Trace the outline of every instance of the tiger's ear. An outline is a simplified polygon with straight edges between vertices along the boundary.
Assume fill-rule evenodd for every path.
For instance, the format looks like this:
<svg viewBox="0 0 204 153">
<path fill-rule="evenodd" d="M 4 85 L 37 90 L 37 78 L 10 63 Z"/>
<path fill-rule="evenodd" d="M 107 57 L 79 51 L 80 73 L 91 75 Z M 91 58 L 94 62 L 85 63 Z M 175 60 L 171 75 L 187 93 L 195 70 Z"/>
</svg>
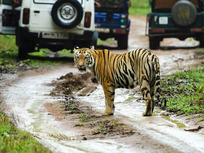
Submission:
<svg viewBox="0 0 204 153">
<path fill-rule="evenodd" d="M 73 50 L 75 54 L 75 52 L 80 48 L 77 46 L 75 46 Z"/>
<path fill-rule="evenodd" d="M 91 52 L 94 52 L 94 45 L 90 47 Z"/>
</svg>

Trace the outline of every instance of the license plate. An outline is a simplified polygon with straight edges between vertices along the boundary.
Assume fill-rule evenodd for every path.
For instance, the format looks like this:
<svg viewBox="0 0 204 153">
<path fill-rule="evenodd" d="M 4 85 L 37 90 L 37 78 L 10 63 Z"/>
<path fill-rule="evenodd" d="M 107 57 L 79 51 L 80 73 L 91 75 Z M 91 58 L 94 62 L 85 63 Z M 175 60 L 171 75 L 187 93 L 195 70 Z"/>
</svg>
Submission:
<svg viewBox="0 0 204 153">
<path fill-rule="evenodd" d="M 96 31 L 103 33 L 109 33 L 110 31 L 110 29 L 106 28 L 95 28 Z"/>
<path fill-rule="evenodd" d="M 55 39 L 68 39 L 69 37 L 70 36 L 66 33 L 52 32 L 43 32 L 42 34 L 42 38 Z"/>
<path fill-rule="evenodd" d="M 159 17 L 159 24 L 163 24 L 164 25 L 168 24 L 168 17 Z"/>
</svg>

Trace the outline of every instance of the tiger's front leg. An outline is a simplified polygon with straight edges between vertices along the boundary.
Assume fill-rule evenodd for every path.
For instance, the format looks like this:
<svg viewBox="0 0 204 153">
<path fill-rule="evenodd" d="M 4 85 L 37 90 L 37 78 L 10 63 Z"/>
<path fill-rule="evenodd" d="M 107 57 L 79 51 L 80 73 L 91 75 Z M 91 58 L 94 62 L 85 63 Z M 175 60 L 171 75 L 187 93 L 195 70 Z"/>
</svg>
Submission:
<svg viewBox="0 0 204 153">
<path fill-rule="evenodd" d="M 105 97 L 105 101 L 106 109 L 104 113 L 106 114 L 104 115 L 113 115 L 114 113 L 114 108 L 115 110 L 114 103 L 115 89 L 112 85 L 111 87 L 111 83 L 106 82 L 102 85 L 103 87 Z"/>
</svg>

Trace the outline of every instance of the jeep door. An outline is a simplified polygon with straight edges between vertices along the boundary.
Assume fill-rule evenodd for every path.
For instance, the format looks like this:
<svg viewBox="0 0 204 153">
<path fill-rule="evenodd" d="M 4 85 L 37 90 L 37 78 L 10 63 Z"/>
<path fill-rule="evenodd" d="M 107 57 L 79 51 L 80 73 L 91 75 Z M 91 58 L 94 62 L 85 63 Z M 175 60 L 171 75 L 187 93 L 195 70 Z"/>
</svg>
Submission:
<svg viewBox="0 0 204 153">
<path fill-rule="evenodd" d="M 3 34 L 15 34 L 15 30 L 18 25 L 18 23 L 20 15 L 20 5 L 16 5 L 16 3 L 13 3 L 13 0 L 1 0 L 0 5 L 0 33 Z"/>
</svg>

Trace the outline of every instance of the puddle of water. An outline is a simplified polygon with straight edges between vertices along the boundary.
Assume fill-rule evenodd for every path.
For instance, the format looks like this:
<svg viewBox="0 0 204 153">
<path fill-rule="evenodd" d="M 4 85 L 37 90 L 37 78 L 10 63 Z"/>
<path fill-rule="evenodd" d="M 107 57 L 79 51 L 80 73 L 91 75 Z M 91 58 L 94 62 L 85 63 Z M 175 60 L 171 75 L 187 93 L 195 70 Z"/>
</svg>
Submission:
<svg viewBox="0 0 204 153">
<path fill-rule="evenodd" d="M 166 56 L 165 53 L 162 53 L 162 55 L 159 54 L 157 55 L 159 59 L 161 71 L 161 74 L 166 76 L 176 72 L 180 70 L 186 69 L 187 67 L 187 69 L 198 61 L 194 60 L 195 50 L 193 51 L 189 51 L 179 50 L 177 51 L 172 51 L 172 54 L 166 53 Z M 169 64 L 170 63 L 172 64 Z"/>
<path fill-rule="evenodd" d="M 72 143 L 68 145 L 64 144 L 70 148 L 76 149 L 76 150 L 84 152 L 99 153 L 108 153 L 112 152 L 117 153 L 132 152 L 134 151 L 130 149 L 128 145 L 120 144 L 112 140 L 91 140 L 87 141 L 80 141 L 72 142 Z"/>
<path fill-rule="evenodd" d="M 149 137 L 149 139 L 153 139 L 154 142 L 158 142 L 159 144 L 171 146 L 179 152 L 184 152 L 188 153 L 195 152 L 199 152 L 201 153 L 204 148 L 202 142 L 204 139 L 204 137 L 198 135 L 194 133 L 189 133 L 182 130 L 185 127 L 184 124 L 176 120 L 171 119 L 168 117 L 162 117 L 158 116 L 157 110 L 152 117 L 143 117 L 142 114 L 146 107 L 144 102 L 140 100 L 135 100 L 141 97 L 140 93 L 136 94 L 133 90 L 125 89 L 120 89 L 116 91 L 115 100 L 115 113 L 114 115 L 126 124 L 133 126 L 136 131 L 138 131 L 145 137 Z M 78 97 L 83 101 L 90 104 L 94 108 L 92 109 L 98 110 L 102 112 L 105 108 L 105 101 L 102 88 L 99 86 L 96 91 L 95 91 L 88 97 Z M 187 146 L 186 144 L 191 144 Z M 133 97 L 133 93 L 135 94 Z"/>
<path fill-rule="evenodd" d="M 134 140 L 130 143 L 130 141 L 124 141 L 120 139 L 110 140 L 111 139 L 97 140 L 99 139 L 82 141 L 77 140 L 77 136 L 82 135 L 78 131 L 73 131 L 73 127 L 66 127 L 62 126 L 64 121 L 55 121 L 52 116 L 47 114 L 43 109 L 44 108 L 43 104 L 49 102 L 53 101 L 44 95 L 49 93 L 52 87 L 48 87 L 43 84 L 49 83 L 66 73 L 76 71 L 70 65 L 69 68 L 62 68 L 50 73 L 46 74 L 27 77 L 22 79 L 2 93 L 6 99 L 5 103 L 11 109 L 6 113 L 11 117 L 15 116 L 18 126 L 22 129 L 31 133 L 43 144 L 49 148 L 54 152 L 66 152 L 70 153 L 93 152 L 113 153 L 124 152 L 147 152 L 155 148 L 146 142 L 146 140 L 151 140 L 156 143 L 157 143 L 163 147 L 157 148 L 156 153 L 162 150 L 167 146 L 174 149 L 178 152 L 183 152 L 187 153 L 196 152 L 203 152 L 204 148 L 203 142 L 204 140 L 204 135 L 187 132 L 177 128 L 177 123 L 174 121 L 170 121 L 154 114 L 152 117 L 143 117 L 142 114 L 145 110 L 145 105 L 144 101 L 135 99 L 141 99 L 141 93 L 134 90 L 124 89 L 117 89 L 115 99 L 115 117 L 119 119 L 124 123 L 133 127 L 142 136 L 136 136 Z M 95 110 L 102 112 L 105 110 L 105 101 L 103 91 L 101 85 L 89 96 L 82 97 L 77 97 L 79 100 L 87 103 Z M 171 57 L 174 55 L 164 57 L 160 56 L 160 59 L 165 59 L 161 63 L 163 70 L 165 69 L 164 64 L 171 66 L 172 61 Z M 135 142 L 137 137 L 145 139 L 143 140 L 137 140 L 143 145 L 139 148 Z M 144 146 L 148 146 L 147 150 L 144 150 Z"/>
<path fill-rule="evenodd" d="M 154 111 L 152 116 L 159 116 L 159 114 L 155 112 Z"/>
<path fill-rule="evenodd" d="M 9 87 L 2 93 L 5 98 L 4 104 L 8 107 L 7 115 L 11 117 L 15 116 L 15 119 L 18 127 L 29 132 L 39 141 L 44 145 L 49 148 L 54 152 L 66 153 L 99 152 L 108 153 L 110 152 L 115 153 L 132 152 L 132 148 L 129 147 L 123 143 L 119 143 L 113 140 L 107 139 L 101 140 L 97 139 L 93 140 L 86 140 L 82 141 L 81 138 L 82 133 L 80 131 L 76 131 L 68 122 L 70 122 L 69 120 L 65 120 L 57 121 L 50 115 L 46 111 L 43 104 L 47 103 L 58 102 L 58 100 L 45 96 L 51 91 L 52 87 L 44 85 L 51 82 L 57 78 L 65 74 L 74 70 L 71 68 L 67 69 L 66 67 L 57 70 L 51 73 L 41 74 L 33 76 L 29 76 L 21 79 L 10 87 Z M 102 108 L 104 107 L 104 100 L 101 104 Z"/>
<path fill-rule="evenodd" d="M 180 121 L 171 119 L 171 117 L 169 116 L 163 116 L 161 117 L 171 122 L 176 124 L 178 128 L 183 129 L 186 127 L 185 124 L 181 123 Z"/>
<path fill-rule="evenodd" d="M 136 97 L 130 97 L 123 102 L 130 102 L 137 99 Z"/>
</svg>

